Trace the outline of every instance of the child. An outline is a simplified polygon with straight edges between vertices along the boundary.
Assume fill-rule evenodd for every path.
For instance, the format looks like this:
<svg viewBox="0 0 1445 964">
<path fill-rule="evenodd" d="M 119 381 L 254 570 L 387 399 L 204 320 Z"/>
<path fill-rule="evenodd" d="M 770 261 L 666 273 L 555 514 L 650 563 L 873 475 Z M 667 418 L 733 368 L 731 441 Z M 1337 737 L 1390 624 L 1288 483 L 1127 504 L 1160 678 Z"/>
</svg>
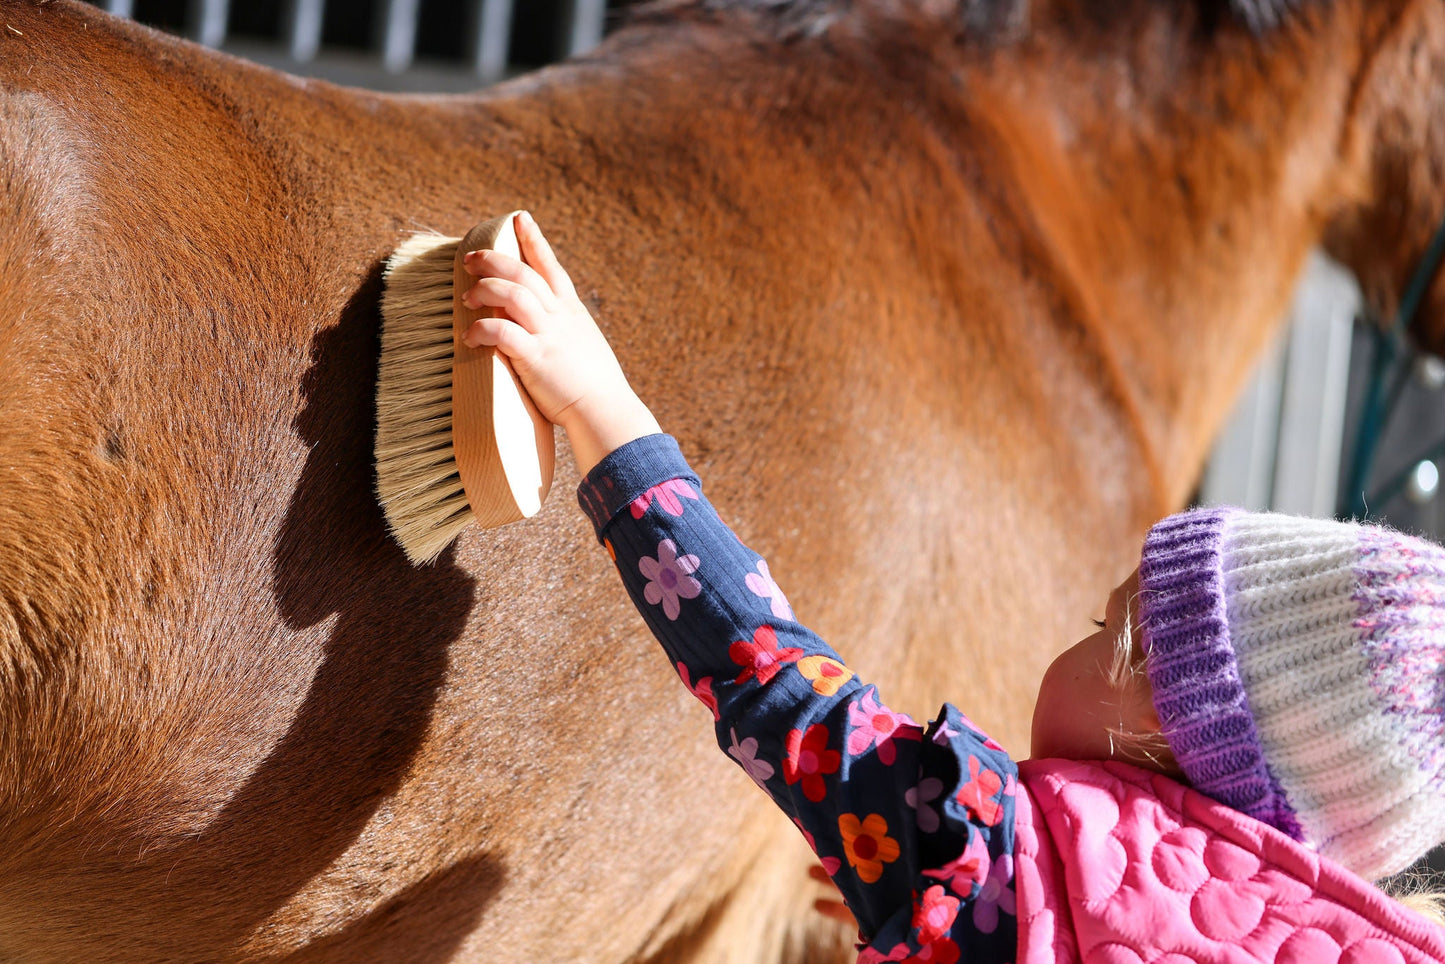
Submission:
<svg viewBox="0 0 1445 964">
<path fill-rule="evenodd" d="M 468 255 L 467 270 L 481 278 L 465 300 L 504 309 L 508 317 L 478 321 L 465 338 L 505 352 L 543 414 L 565 429 L 584 479 L 578 495 L 638 608 L 690 690 L 712 711 L 720 744 L 799 826 L 860 924 L 860 961 L 1445 961 L 1445 933 L 1366 883 L 1407 866 L 1445 838 L 1445 549 L 1381 529 L 1231 510 L 1200 510 L 1167 518 L 1148 534 L 1139 571 L 1111 595 L 1103 628 L 1060 657 L 1045 675 L 1033 723 L 1033 760 L 1017 763 L 950 705 L 927 730 L 890 708 L 824 642 L 798 623 L 768 568 L 717 517 L 679 451 L 635 394 L 534 222 L 523 214 L 516 225 L 526 263 L 490 252 Z"/>
</svg>

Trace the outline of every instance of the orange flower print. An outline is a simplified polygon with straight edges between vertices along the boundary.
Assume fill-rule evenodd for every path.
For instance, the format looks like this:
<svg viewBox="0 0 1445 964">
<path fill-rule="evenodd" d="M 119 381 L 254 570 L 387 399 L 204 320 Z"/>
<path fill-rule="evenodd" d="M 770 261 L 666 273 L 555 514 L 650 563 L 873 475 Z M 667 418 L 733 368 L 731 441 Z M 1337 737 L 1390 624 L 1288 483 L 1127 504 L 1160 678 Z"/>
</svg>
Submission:
<svg viewBox="0 0 1445 964">
<path fill-rule="evenodd" d="M 969 781 L 960 788 L 956 796 L 958 801 L 984 825 L 991 827 L 997 825 L 1002 818 L 1003 806 L 992 798 L 1003 786 L 1003 780 L 994 770 L 982 769 L 977 757 L 969 755 Z"/>
<path fill-rule="evenodd" d="M 604 539 L 604 546 L 609 556 L 610 560 L 614 563 L 616 562 L 616 551 L 609 539 Z"/>
<path fill-rule="evenodd" d="M 844 844 L 845 857 L 860 879 L 867 883 L 875 883 L 882 876 L 884 865 L 897 859 L 900 854 L 900 847 L 896 840 L 886 835 L 888 828 L 885 818 L 877 814 L 870 814 L 861 821 L 854 814 L 844 814 L 839 817 L 838 827 Z"/>
<path fill-rule="evenodd" d="M 834 696 L 843 684 L 853 677 L 853 672 L 836 660 L 820 655 L 811 655 L 799 660 L 796 665 L 802 676 L 810 681 L 814 690 L 822 696 Z"/>
</svg>

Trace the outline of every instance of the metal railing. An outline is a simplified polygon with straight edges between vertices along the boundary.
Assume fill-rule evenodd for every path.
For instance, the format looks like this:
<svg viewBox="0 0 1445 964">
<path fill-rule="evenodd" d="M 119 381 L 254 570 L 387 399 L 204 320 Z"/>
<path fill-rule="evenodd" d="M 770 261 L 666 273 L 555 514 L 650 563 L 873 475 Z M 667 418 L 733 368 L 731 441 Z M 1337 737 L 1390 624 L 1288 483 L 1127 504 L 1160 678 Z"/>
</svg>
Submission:
<svg viewBox="0 0 1445 964">
<path fill-rule="evenodd" d="M 453 0 L 428 6 L 429 18 L 424 21 L 424 0 L 381 0 L 373 5 L 349 0 L 285 0 L 247 10 L 247 21 L 255 23 L 257 9 L 268 22 L 260 33 L 234 30 L 237 8 L 230 0 L 185 0 L 180 22 L 166 25 L 208 47 L 221 48 L 294 72 L 380 88 L 432 89 L 482 85 L 529 67 L 586 52 L 602 40 L 609 11 L 608 0 Z M 327 44 L 327 25 L 347 16 L 372 21 L 364 30 L 371 39 L 365 47 Z M 545 10 L 545 16 L 532 18 L 531 30 L 543 29 L 549 36 L 527 38 L 541 54 L 528 64 L 511 61 L 522 13 Z M 424 23 L 433 34 L 445 34 L 453 47 L 459 37 L 462 55 L 428 56 L 424 65 L 418 64 Z M 101 0 L 96 4 L 116 16 L 137 18 L 137 0 Z M 408 76 L 423 65 L 420 77 Z"/>
</svg>

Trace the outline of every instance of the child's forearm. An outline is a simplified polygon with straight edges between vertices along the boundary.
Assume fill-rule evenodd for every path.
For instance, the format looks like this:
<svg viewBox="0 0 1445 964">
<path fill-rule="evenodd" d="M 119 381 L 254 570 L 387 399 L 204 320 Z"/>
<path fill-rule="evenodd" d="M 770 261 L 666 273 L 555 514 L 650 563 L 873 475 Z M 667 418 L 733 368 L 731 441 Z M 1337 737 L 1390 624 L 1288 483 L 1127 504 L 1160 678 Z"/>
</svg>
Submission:
<svg viewBox="0 0 1445 964">
<path fill-rule="evenodd" d="M 789 604 L 761 557 L 745 546 L 717 516 L 670 438 L 656 434 L 623 447 L 597 465 L 579 490 L 579 497 L 608 549 L 633 600 L 685 684 L 713 713 L 718 743 L 802 829 L 843 892 L 866 933 L 873 933 L 892 915 L 907 907 L 919 873 L 913 811 L 906 798 L 918 780 L 923 732 L 915 723 L 883 706 L 874 687 L 863 685 L 824 641 L 795 620 Z"/>
</svg>

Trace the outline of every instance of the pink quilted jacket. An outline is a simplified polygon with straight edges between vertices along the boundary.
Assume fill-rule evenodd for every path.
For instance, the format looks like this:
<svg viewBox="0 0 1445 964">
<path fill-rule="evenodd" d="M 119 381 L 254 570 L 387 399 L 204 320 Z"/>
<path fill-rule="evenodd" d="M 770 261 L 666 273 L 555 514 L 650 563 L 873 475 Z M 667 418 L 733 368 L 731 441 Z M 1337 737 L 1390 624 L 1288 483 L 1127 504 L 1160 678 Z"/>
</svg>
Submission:
<svg viewBox="0 0 1445 964">
<path fill-rule="evenodd" d="M 1361 879 L 1268 826 L 1156 774 L 1121 764 L 1045 760 L 1020 763 L 1016 824 L 1016 877 L 1020 964 L 1071 961 L 1105 964 L 1212 962 L 1266 962 L 1284 964 L 1408 964 L 1445 961 L 1445 931 L 1398 905 Z"/>
</svg>

